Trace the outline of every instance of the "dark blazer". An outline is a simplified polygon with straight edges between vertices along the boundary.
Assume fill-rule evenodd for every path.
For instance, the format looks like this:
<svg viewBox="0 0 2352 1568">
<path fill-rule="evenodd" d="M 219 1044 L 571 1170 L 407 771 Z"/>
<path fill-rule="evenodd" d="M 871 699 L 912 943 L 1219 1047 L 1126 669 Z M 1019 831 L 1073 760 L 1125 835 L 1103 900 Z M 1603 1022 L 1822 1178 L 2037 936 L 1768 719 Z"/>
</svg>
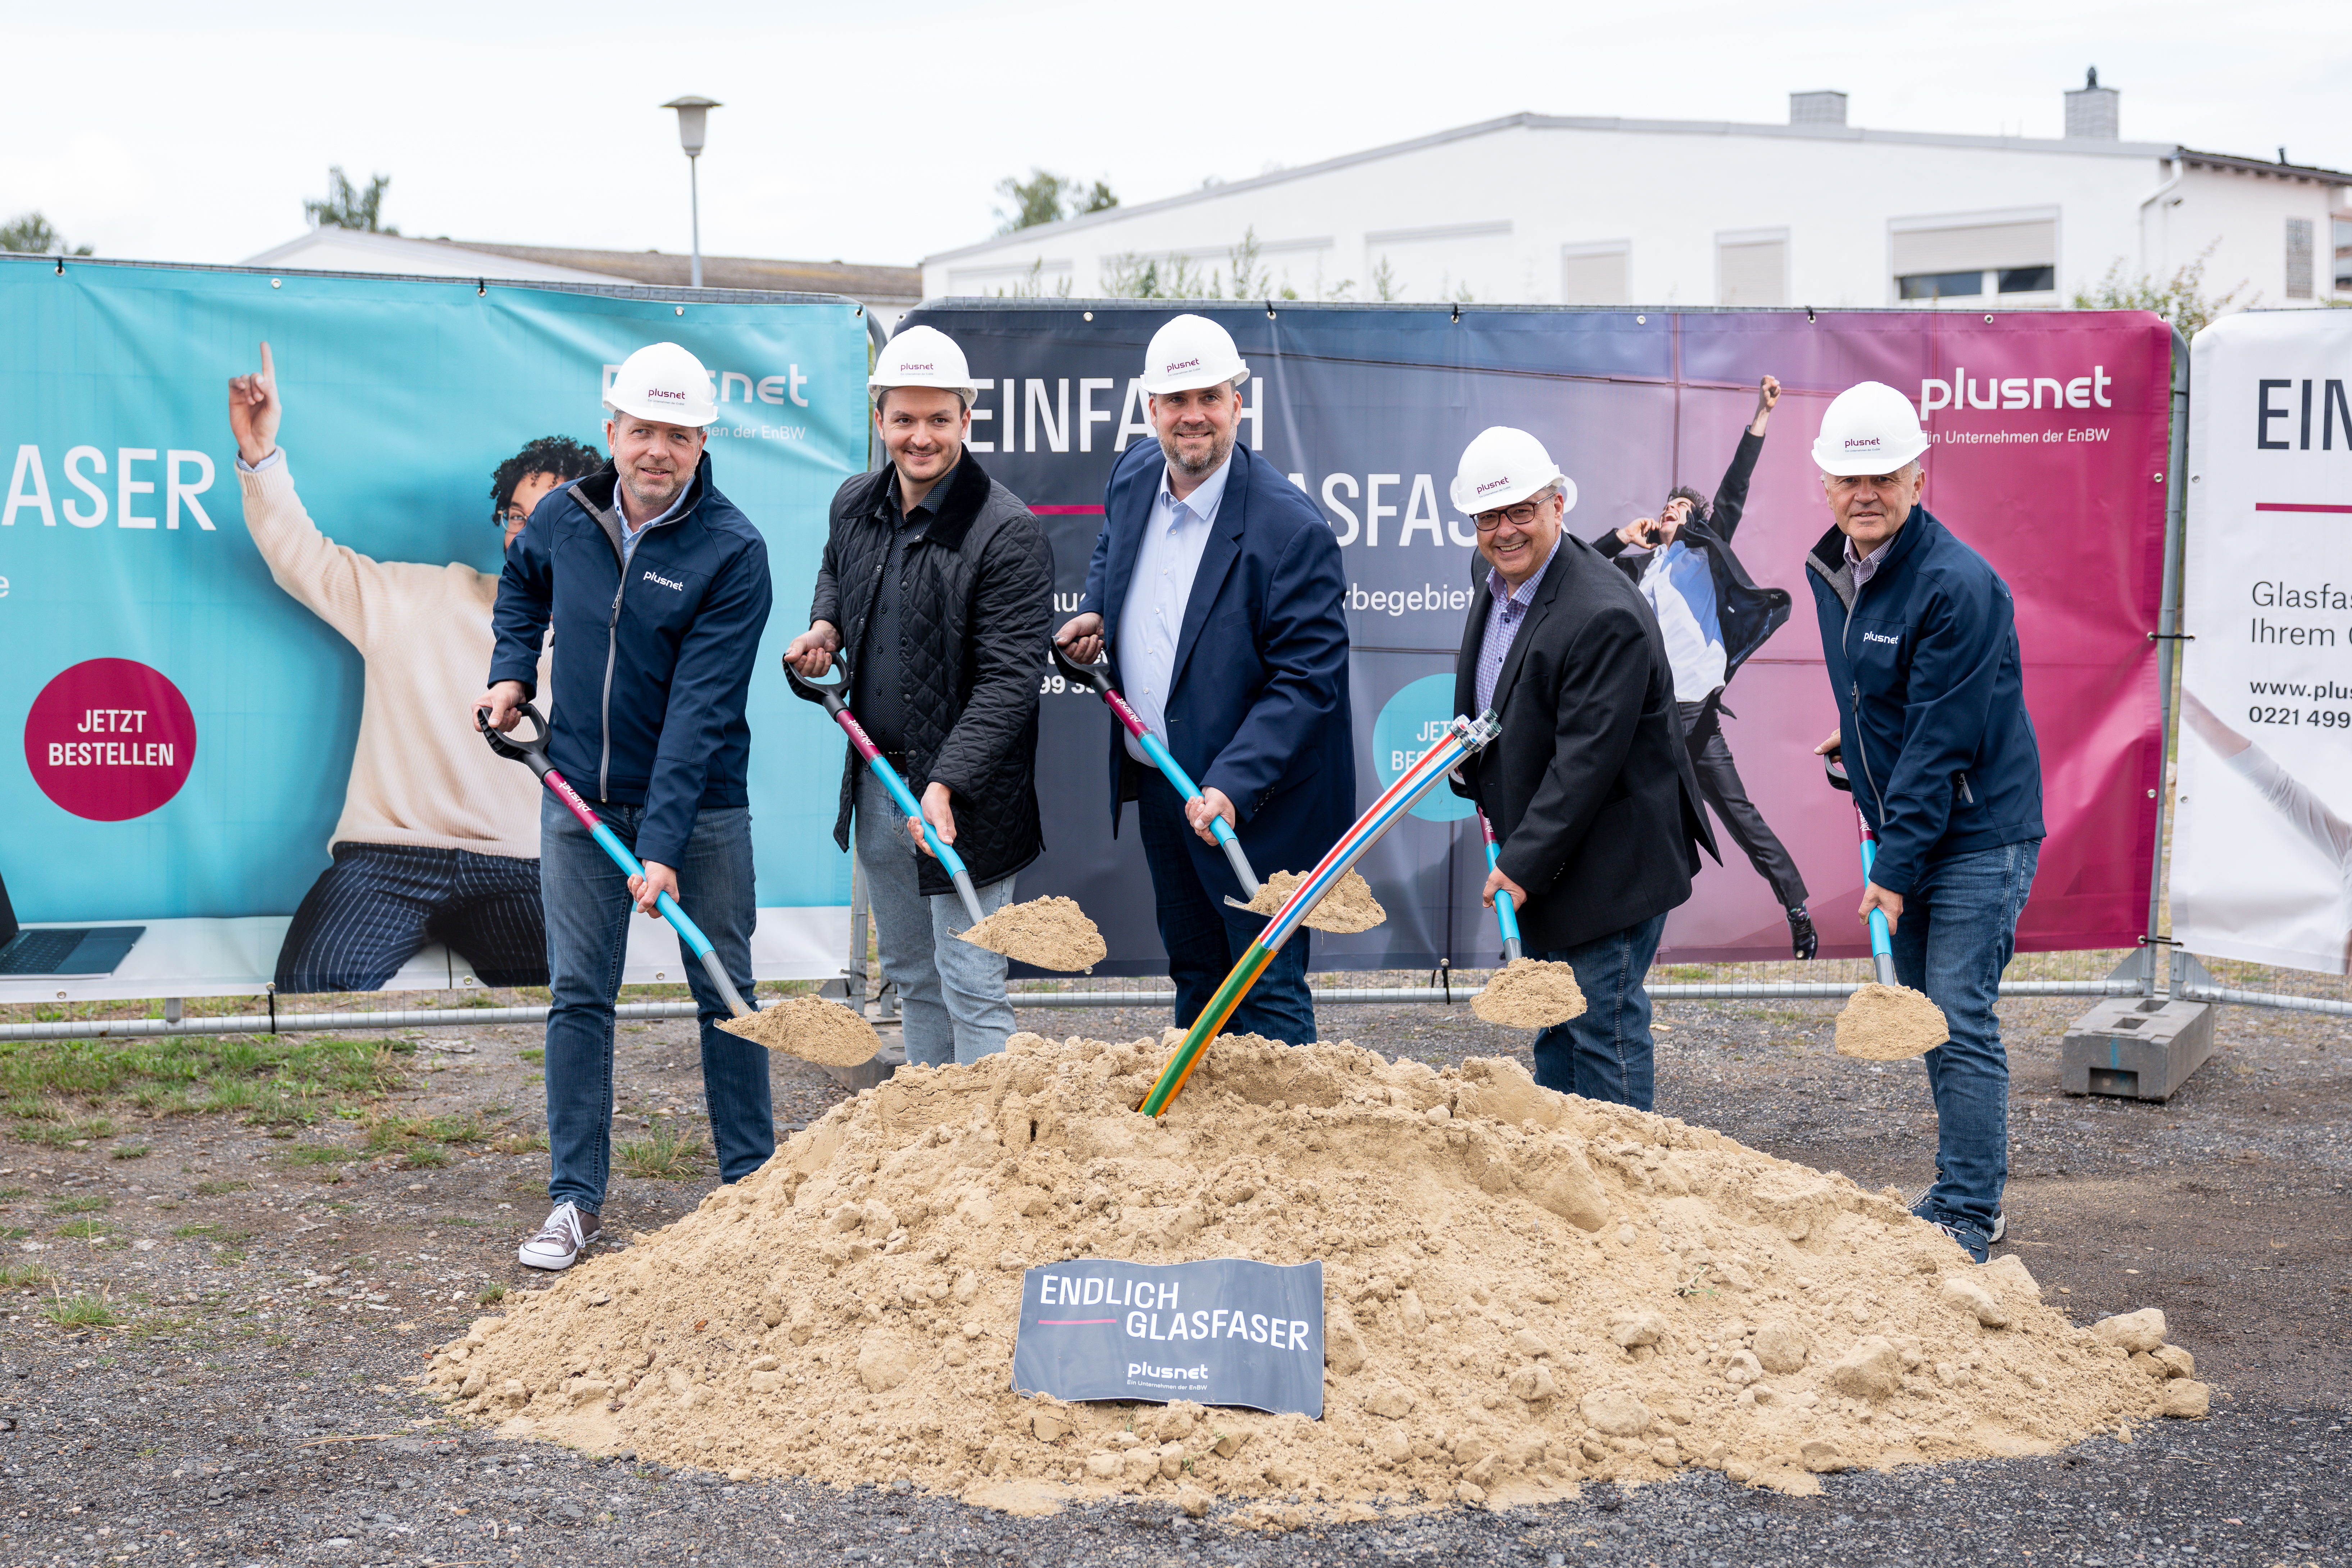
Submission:
<svg viewBox="0 0 2352 1568">
<path fill-rule="evenodd" d="M 1789 619 L 1793 606 L 1789 591 L 1756 584 L 1729 546 L 1742 515 L 1752 472 L 1765 438 L 1746 430 L 1705 518 L 1687 520 L 1681 531 L 1687 548 L 1706 551 L 1715 592 L 1719 628 L 1726 653 L 1726 682 Z M 1613 529 L 1591 542 L 1595 547 L 1637 582 L 1648 564 L 1649 556 L 1624 559 L 1620 553 L 1626 548 Z"/>
<path fill-rule="evenodd" d="M 1220 789 L 1235 806 L 1237 836 L 1258 874 L 1308 870 L 1354 821 L 1356 788 L 1341 552 L 1319 510 L 1286 476 L 1236 442 L 1224 490 L 1194 578 L 1179 637 L 1164 739 L 1174 757 L 1202 787 Z M 1094 549 L 1082 610 L 1101 614 L 1118 686 L 1120 615 L 1166 461 L 1156 441 L 1143 441 L 1119 458 L 1105 491 L 1105 523 Z M 1125 752 L 1120 726 L 1108 714 L 1112 826 L 1116 836 L 1122 801 L 1135 796 L 1135 764 Z M 1240 892 L 1223 852 L 1195 837 L 1190 841 L 1194 866 L 1213 899 Z"/>
<path fill-rule="evenodd" d="M 1564 533 L 1502 667 L 1494 695 L 1501 732 L 1477 757 L 1460 793 L 1478 803 L 1500 841 L 1498 867 L 1528 894 L 1517 919 L 1529 954 L 1571 947 L 1640 923 L 1687 900 L 1699 863 L 1698 845 L 1716 854 L 1681 730 L 1670 665 L 1654 618 L 1633 584 L 1591 546 Z M 1471 713 L 1479 650 L 1492 596 L 1482 580 L 1471 607 L 1457 663 L 1454 711 Z"/>
<path fill-rule="evenodd" d="M 989 477 L 968 450 L 951 473 L 932 519 L 906 547 L 903 607 L 906 781 L 919 797 L 930 781 L 946 784 L 954 795 L 958 851 L 980 886 L 1013 875 L 1035 859 L 1044 847 L 1034 784 L 1039 689 L 1046 666 L 1054 558 L 1042 527 L 1022 500 Z M 865 654 L 870 619 L 893 530 L 877 512 L 897 470 L 888 467 L 845 480 L 834 500 L 810 616 L 838 628 L 854 670 Z M 856 781 L 868 765 L 851 749 L 845 756 L 835 837 L 847 850 Z M 938 860 L 918 855 L 919 889 L 927 895 L 950 894 L 954 887 Z"/>
</svg>

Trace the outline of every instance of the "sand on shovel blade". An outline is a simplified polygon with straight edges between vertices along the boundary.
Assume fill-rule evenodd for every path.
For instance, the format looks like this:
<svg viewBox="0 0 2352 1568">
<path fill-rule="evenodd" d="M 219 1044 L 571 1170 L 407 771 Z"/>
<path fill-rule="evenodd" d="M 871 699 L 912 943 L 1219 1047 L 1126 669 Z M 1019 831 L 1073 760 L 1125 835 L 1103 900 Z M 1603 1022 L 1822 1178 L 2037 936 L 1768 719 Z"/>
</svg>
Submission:
<svg viewBox="0 0 2352 1568">
<path fill-rule="evenodd" d="M 879 1050 L 882 1042 L 872 1026 L 845 1005 L 810 996 L 792 996 L 770 1005 L 747 1017 L 723 1020 L 719 1027 L 762 1046 L 819 1065 L 848 1067 L 865 1063 Z"/>
<path fill-rule="evenodd" d="M 1003 908 L 957 935 L 967 942 L 1035 967 L 1065 972 L 1088 971 L 1107 956 L 1107 945 L 1096 925 L 1075 901 L 1066 897 L 1053 896 Z"/>
<path fill-rule="evenodd" d="M 1542 1028 L 1563 1023 L 1584 1013 L 1587 1005 L 1570 963 L 1522 958 L 1514 961 L 1492 978 L 1472 1002 L 1473 1012 L 1485 1021 L 1510 1027 Z"/>
<path fill-rule="evenodd" d="M 1923 994 L 1906 987 L 1867 983 L 1857 991 L 1835 1021 L 1835 1052 L 1864 1060 L 1891 1061 L 1919 1056 L 1942 1045 L 1948 1039 L 1948 1024 L 1939 1008 Z"/>
<path fill-rule="evenodd" d="M 1340 934 L 1353 934 L 1372 929 L 1385 921 L 1385 911 L 1373 896 L 1365 879 L 1352 869 L 1345 873 L 1303 921 L 1310 928 Z M 1300 874 L 1279 870 L 1263 882 L 1259 893 L 1245 906 L 1251 912 L 1270 916 L 1277 911 L 1304 880 Z"/>
</svg>

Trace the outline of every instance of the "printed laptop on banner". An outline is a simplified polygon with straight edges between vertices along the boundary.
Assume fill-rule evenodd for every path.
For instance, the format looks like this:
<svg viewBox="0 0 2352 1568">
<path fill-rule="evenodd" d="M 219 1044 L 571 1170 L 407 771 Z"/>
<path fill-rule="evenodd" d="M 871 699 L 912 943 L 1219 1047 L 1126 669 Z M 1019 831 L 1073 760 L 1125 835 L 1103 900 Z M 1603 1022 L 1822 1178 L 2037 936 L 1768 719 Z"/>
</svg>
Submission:
<svg viewBox="0 0 2352 1568">
<path fill-rule="evenodd" d="M 20 927 L 7 895 L 5 879 L 0 879 L 0 976 L 97 977 L 112 973 L 146 930 L 144 926 L 26 930 Z"/>
</svg>

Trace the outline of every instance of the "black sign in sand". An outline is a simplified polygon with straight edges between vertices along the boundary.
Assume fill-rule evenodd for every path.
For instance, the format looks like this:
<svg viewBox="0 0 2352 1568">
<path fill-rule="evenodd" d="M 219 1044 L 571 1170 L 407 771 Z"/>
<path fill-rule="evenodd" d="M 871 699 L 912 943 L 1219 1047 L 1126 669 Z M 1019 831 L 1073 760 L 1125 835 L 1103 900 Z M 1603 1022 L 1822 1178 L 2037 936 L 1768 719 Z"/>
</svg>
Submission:
<svg viewBox="0 0 2352 1568">
<path fill-rule="evenodd" d="M 1140 1265 L 1111 1260 L 1076 1260 L 1029 1268 L 1025 1274 L 1013 1370 L 1013 1388 L 1023 1394 L 1047 1394 L 1067 1400 L 1190 1401 L 1321 1416 L 1323 1398 L 1323 1280 L 1320 1262 L 1282 1267 L 1228 1258 L 1174 1265 Z"/>
</svg>

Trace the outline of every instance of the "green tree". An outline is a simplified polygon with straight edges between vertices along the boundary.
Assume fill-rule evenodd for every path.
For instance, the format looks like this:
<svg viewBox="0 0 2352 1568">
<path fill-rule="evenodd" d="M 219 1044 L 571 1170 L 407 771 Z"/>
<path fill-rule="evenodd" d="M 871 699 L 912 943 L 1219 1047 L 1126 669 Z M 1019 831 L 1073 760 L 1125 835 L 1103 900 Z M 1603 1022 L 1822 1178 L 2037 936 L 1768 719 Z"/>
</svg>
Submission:
<svg viewBox="0 0 2352 1568">
<path fill-rule="evenodd" d="M 92 247 L 88 245 L 68 248 L 61 237 L 42 213 L 37 210 L 21 215 L 0 226 L 0 251 L 17 254 L 86 256 L 93 254 Z"/>
<path fill-rule="evenodd" d="M 1027 180 L 1008 177 L 999 182 L 995 189 L 1009 205 L 994 208 L 1000 222 L 999 236 L 1118 206 L 1118 199 L 1105 181 L 1097 179 L 1090 184 L 1034 166 Z"/>
<path fill-rule="evenodd" d="M 2144 273 L 2135 281 L 2125 280 L 2122 259 L 2116 260 L 2095 289 L 2077 290 L 2071 302 L 2075 309 L 2140 310 L 2154 312 L 2178 329 L 2189 339 L 2216 318 L 2232 309 L 2250 308 L 2258 301 L 2258 294 L 2241 300 L 2249 286 L 2243 281 L 2225 294 L 2209 297 L 2204 291 L 2204 272 L 2218 239 L 2164 282 Z"/>
<path fill-rule="evenodd" d="M 374 174 L 363 192 L 349 181 L 342 167 L 337 164 L 329 171 L 329 195 L 325 200 L 304 199 L 305 215 L 315 226 L 398 235 L 397 227 L 381 223 L 383 202 L 391 176 Z"/>
</svg>

